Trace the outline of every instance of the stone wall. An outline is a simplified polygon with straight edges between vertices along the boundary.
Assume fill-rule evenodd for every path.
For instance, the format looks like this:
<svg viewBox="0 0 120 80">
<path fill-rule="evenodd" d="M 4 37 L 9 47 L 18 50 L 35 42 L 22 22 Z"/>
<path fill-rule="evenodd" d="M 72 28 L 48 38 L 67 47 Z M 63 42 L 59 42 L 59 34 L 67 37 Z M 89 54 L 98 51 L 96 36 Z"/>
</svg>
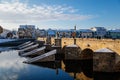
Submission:
<svg viewBox="0 0 120 80">
<path fill-rule="evenodd" d="M 100 58 L 98 59 L 99 60 L 101 61 L 98 61 L 99 62 L 99 66 L 98 64 L 96 68 L 94 68 L 94 69 L 102 71 L 103 70 L 104 72 L 106 68 L 107 69 L 106 72 L 109 71 L 113 71 L 113 69 L 109 69 L 114 66 L 115 70 L 120 71 L 120 67 L 119 69 L 120 65 L 120 40 L 104 39 L 88 39 L 76 38 L 76 46 L 77 44 L 80 48 L 82 52 L 83 51 L 87 49 L 89 49 L 93 51 L 94 52 L 96 50 L 103 48 L 108 48 L 115 52 L 116 54 L 115 53 L 115 58 L 110 56 L 112 56 L 112 54 L 94 54 L 95 58 Z M 62 38 L 61 41 L 61 46 L 63 47 L 67 45 L 71 45 L 74 44 L 74 39 L 72 38 Z M 55 39 L 53 38 L 51 38 L 51 44 L 55 44 Z M 38 40 L 45 40 L 45 38 L 38 38 Z M 97 64 L 97 63 L 97 61 L 97 60 L 95 60 L 96 62 L 92 62 L 95 64 Z M 110 59 L 112 63 L 113 60 L 113 64 L 110 64 Z M 86 56 L 88 55 L 83 54 L 83 56 L 85 56 L 87 58 Z M 72 52 L 71 50 L 70 52 Z M 90 53 L 90 55 L 92 56 Z M 89 57 L 87 57 L 89 58 L 91 57 Z M 103 59 L 103 63 L 102 61 Z M 74 51 L 73 52 L 74 54 Z M 81 56 L 82 58 L 82 55 Z M 104 57 L 105 56 L 107 57 Z"/>
<path fill-rule="evenodd" d="M 88 39 L 76 38 L 76 44 L 83 50 L 87 48 L 94 50 L 92 51 L 97 50 L 103 48 L 108 48 L 114 51 L 120 55 L 120 40 L 105 39 Z M 62 47 L 66 46 L 64 45 L 69 45 L 74 44 L 74 39 L 72 38 L 62 38 L 61 41 Z M 51 44 L 55 44 L 55 40 L 54 39 L 56 38 L 51 38 Z M 38 38 L 38 40 L 47 40 L 44 38 Z"/>
<path fill-rule="evenodd" d="M 65 59 L 68 60 L 80 60 L 80 56 L 81 50 L 79 47 L 68 47 L 66 46 L 64 50 L 65 55 Z"/>
<path fill-rule="evenodd" d="M 62 46 L 61 41 L 61 39 L 55 39 L 55 46 Z"/>
<path fill-rule="evenodd" d="M 94 53 L 93 56 L 93 71 L 97 71 L 100 72 L 98 71 L 107 72 L 114 72 L 115 70 L 114 71 L 115 63 L 115 53 Z"/>
</svg>

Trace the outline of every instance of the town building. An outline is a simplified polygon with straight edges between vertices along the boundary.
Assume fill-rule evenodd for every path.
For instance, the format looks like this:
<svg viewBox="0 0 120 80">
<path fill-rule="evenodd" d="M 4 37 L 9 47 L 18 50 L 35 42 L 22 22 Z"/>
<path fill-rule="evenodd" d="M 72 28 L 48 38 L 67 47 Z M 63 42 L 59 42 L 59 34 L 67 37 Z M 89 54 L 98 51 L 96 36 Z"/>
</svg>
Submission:
<svg viewBox="0 0 120 80">
<path fill-rule="evenodd" d="M 120 29 L 115 29 L 117 30 L 108 30 L 107 33 L 106 37 L 109 38 L 116 39 L 120 39 Z"/>
<path fill-rule="evenodd" d="M 93 37 L 96 38 L 100 38 L 98 39 L 105 38 L 105 36 L 107 32 L 107 30 L 103 27 L 94 27 L 90 29 L 93 31 Z"/>
<path fill-rule="evenodd" d="M 20 27 L 18 29 L 18 34 L 19 38 L 35 38 L 36 37 L 35 34 L 35 25 L 20 25 Z"/>
<path fill-rule="evenodd" d="M 93 37 L 93 33 L 92 30 L 88 29 L 80 29 L 79 32 L 79 38 L 92 38 Z"/>
<path fill-rule="evenodd" d="M 45 31 L 47 31 L 47 36 L 51 37 L 55 37 L 56 35 L 56 30 L 49 29 Z"/>
<path fill-rule="evenodd" d="M 71 37 L 71 31 L 69 30 L 57 30 L 57 32 L 60 38 L 64 37 L 69 38 Z"/>
<path fill-rule="evenodd" d="M 36 32 L 37 35 L 38 33 L 38 37 L 46 37 L 47 33 L 45 29 L 37 29 Z"/>
</svg>

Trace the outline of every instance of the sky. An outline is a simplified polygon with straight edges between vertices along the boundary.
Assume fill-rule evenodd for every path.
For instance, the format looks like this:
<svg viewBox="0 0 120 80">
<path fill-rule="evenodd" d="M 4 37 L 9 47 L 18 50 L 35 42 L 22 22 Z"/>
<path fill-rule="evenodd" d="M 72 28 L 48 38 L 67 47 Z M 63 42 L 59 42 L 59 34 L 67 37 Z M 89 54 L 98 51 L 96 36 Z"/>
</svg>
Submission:
<svg viewBox="0 0 120 80">
<path fill-rule="evenodd" d="M 35 28 L 46 29 L 50 28 L 55 29 L 73 29 L 76 24 L 77 29 L 89 29 L 92 27 L 104 27 L 107 29 L 120 29 L 120 0 L 0 0 L 0 25 L 4 28 L 11 30 L 17 29 L 19 26 L 20 25 L 34 25 L 37 27 Z"/>
</svg>

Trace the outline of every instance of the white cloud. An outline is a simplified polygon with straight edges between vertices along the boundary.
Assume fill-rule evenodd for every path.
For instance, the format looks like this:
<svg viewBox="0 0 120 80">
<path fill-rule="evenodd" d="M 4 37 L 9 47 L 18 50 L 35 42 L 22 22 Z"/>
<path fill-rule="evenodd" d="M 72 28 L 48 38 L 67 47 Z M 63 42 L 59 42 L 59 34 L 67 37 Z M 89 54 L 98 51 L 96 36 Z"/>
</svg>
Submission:
<svg viewBox="0 0 120 80">
<path fill-rule="evenodd" d="M 30 6 L 26 3 L 22 3 L 18 1 L 20 0 L 11 0 L 15 2 L 14 3 L 10 2 L 7 1 L 9 0 L 4 0 L 6 1 L 2 1 L 0 4 L 0 23 L 17 23 L 38 22 L 42 20 L 85 20 L 93 18 L 95 16 L 89 15 L 84 15 L 76 14 L 77 10 L 70 6 L 53 5 L 51 6 L 43 4 L 45 5 L 38 5 L 40 6 L 36 5 Z"/>
<path fill-rule="evenodd" d="M 26 60 L 27 59 L 16 57 L 17 55 L 18 57 L 18 51 L 8 51 L 10 52 L 6 51 L 1 53 L 3 55 L 0 55 L 0 70 L 1 68 L 0 72 L 1 70 L 0 75 L 0 79 L 3 80 L 17 80 L 19 75 L 18 75 L 21 71 L 22 70 L 27 69 L 28 66 L 22 63 L 25 59 Z M 9 52 L 9 56 L 8 54 Z M 1 73 L 2 71 L 2 75 Z M 13 54 L 14 53 L 16 54 Z"/>
</svg>

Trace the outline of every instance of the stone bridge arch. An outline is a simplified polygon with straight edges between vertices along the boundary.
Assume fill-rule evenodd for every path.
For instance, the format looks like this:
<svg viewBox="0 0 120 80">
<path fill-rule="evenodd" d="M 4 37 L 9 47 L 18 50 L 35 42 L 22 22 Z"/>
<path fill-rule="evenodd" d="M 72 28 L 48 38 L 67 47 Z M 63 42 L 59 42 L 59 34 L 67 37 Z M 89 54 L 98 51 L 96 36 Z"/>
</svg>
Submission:
<svg viewBox="0 0 120 80">
<path fill-rule="evenodd" d="M 80 58 L 83 59 L 93 59 L 93 50 L 89 48 L 86 48 L 81 51 L 81 55 Z"/>
<path fill-rule="evenodd" d="M 81 68 L 84 74 L 89 77 L 93 77 L 93 50 L 89 48 L 86 48 L 82 50 L 81 53 L 80 57 L 81 61 Z"/>
</svg>

